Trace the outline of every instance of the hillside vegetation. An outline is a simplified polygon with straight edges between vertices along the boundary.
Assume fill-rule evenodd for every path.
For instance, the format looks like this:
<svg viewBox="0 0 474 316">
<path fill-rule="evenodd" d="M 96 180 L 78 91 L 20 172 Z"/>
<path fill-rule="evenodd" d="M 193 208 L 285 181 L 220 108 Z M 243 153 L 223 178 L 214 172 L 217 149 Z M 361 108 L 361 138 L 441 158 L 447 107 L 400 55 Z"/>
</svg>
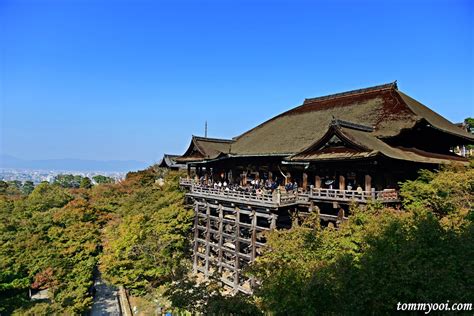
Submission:
<svg viewBox="0 0 474 316">
<path fill-rule="evenodd" d="M 474 169 L 458 167 L 435 172 L 422 171 L 418 179 L 402 184 L 403 210 L 385 208 L 380 205 L 370 205 L 364 210 L 354 207 L 350 218 L 338 229 L 320 227 L 317 213 L 302 220 L 291 229 L 269 232 L 267 250 L 245 273 L 256 276 L 262 283 L 252 297 L 240 295 L 232 297 L 224 295 L 218 283 L 197 284 L 190 274 L 191 245 L 193 211 L 183 207 L 184 195 L 178 188 L 179 174 L 155 168 L 128 174 L 124 182 L 93 185 L 86 181 L 72 188 L 60 181 L 54 184 L 43 183 L 33 188 L 24 189 L 16 184 L 0 184 L 0 313 L 30 315 L 54 314 L 86 314 L 92 303 L 93 278 L 100 269 L 103 278 L 116 285 L 124 285 L 133 296 L 140 296 L 167 309 L 212 314 L 380 314 L 393 313 L 398 302 L 474 302 L 474 211 Z M 27 298 L 29 289 L 49 289 L 50 303 L 32 302 Z"/>
<path fill-rule="evenodd" d="M 3 187 L 0 196 L 0 314 L 49 314 L 57 312 L 72 314 L 83 314 L 91 307 L 93 278 L 99 266 L 104 278 L 116 284 L 123 284 L 135 295 L 142 295 L 180 275 L 184 269 L 183 258 L 189 257 L 189 235 L 192 223 L 192 212 L 183 208 L 183 194 L 178 189 L 178 175 L 174 173 L 167 174 L 163 185 L 156 184 L 156 180 L 164 175 L 162 170 L 150 168 L 143 171 L 128 174 L 126 180 L 115 184 L 87 185 L 85 189 L 70 185 L 66 177 L 58 178 L 54 184 L 40 183 L 28 196 L 13 187 Z M 28 288 L 37 289 L 49 289 L 51 303 L 31 303 L 28 298 Z"/>
</svg>

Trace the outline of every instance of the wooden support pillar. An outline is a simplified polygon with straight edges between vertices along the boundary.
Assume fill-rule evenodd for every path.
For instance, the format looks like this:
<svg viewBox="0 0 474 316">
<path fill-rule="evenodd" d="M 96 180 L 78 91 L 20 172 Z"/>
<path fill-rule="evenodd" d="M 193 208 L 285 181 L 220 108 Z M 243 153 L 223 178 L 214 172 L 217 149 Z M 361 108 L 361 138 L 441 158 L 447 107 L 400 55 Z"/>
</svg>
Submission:
<svg viewBox="0 0 474 316">
<path fill-rule="evenodd" d="M 251 254 L 251 261 L 252 263 L 255 259 L 256 253 L 256 237 L 257 229 L 256 231 L 257 223 L 257 216 L 255 210 L 252 210 L 251 217 L 252 215 L 251 224 L 251 247 L 252 251 Z"/>
<path fill-rule="evenodd" d="M 190 179 L 191 175 L 191 168 L 190 164 L 187 164 L 187 179 Z"/>
<path fill-rule="evenodd" d="M 194 177 L 197 184 L 199 181 L 199 167 L 194 166 L 194 170 L 195 172 Z"/>
<path fill-rule="evenodd" d="M 252 210 L 251 233 L 251 258 L 250 262 L 254 262 L 256 257 L 256 249 L 257 223 L 257 216 L 255 210 Z M 253 276 L 250 281 L 251 288 L 255 286 L 255 280 Z"/>
<path fill-rule="evenodd" d="M 369 175 L 365 175 L 365 191 L 370 192 L 372 187 L 372 177 Z"/>
<path fill-rule="evenodd" d="M 343 208 L 340 208 L 338 212 L 337 219 L 338 220 L 342 222 L 343 219 L 345 215 L 345 212 Z"/>
<path fill-rule="evenodd" d="M 277 219 L 278 215 L 273 213 L 272 214 L 270 228 L 272 230 L 277 228 Z"/>
<path fill-rule="evenodd" d="M 315 188 L 317 188 L 317 189 L 321 188 L 321 178 L 319 176 L 315 176 Z"/>
<path fill-rule="evenodd" d="M 268 178 L 269 180 L 273 180 L 273 174 L 270 170 L 268 173 Z"/>
<path fill-rule="evenodd" d="M 242 183 L 241 185 L 244 186 L 247 184 L 247 172 L 245 172 L 244 174 L 243 172 Z"/>
<path fill-rule="evenodd" d="M 291 173 L 289 172 L 286 173 L 285 181 L 285 185 L 289 183 L 289 181 L 290 183 L 292 179 L 291 178 Z"/>
<path fill-rule="evenodd" d="M 211 221 L 210 215 L 211 217 L 210 207 L 208 203 L 206 203 L 206 221 L 207 219 L 206 226 L 206 233 L 205 262 L 205 279 L 207 280 L 209 276 L 209 265 L 210 239 L 210 219 Z"/>
<path fill-rule="evenodd" d="M 308 176 L 306 172 L 303 172 L 303 177 L 302 175 L 303 180 L 302 187 L 303 187 L 303 191 L 306 191 L 307 190 L 308 182 Z"/>
<path fill-rule="evenodd" d="M 219 246 L 218 253 L 218 261 L 217 266 L 218 264 L 218 270 L 220 274 L 222 271 L 222 265 L 223 249 L 222 251 L 223 243 L 223 219 L 224 217 L 223 212 L 223 208 L 221 204 L 220 203 L 218 207 L 219 217 L 219 228 L 218 226 L 219 233 L 219 237 L 218 248 Z"/>
<path fill-rule="evenodd" d="M 198 241 L 197 241 L 199 234 L 199 228 L 198 230 L 199 222 L 199 209 L 198 202 L 195 202 L 194 207 L 195 211 L 194 228 L 194 256 L 193 267 L 193 271 L 196 275 L 197 271 L 198 255 L 197 256 L 198 250 Z"/>
<path fill-rule="evenodd" d="M 291 221 L 292 219 L 291 226 L 292 228 L 300 226 L 299 225 L 299 212 L 297 208 L 295 208 L 291 216 Z"/>
<path fill-rule="evenodd" d="M 345 190 L 345 177 L 342 175 L 340 175 L 339 178 L 339 190 Z"/>
<path fill-rule="evenodd" d="M 235 248 L 234 253 L 235 257 L 234 270 L 234 282 L 233 287 L 234 293 L 238 293 L 239 283 L 239 272 L 240 266 L 239 262 L 240 244 L 239 240 L 240 236 L 240 210 L 237 206 L 236 209 L 236 223 L 235 238 L 236 236 L 235 243 Z"/>
<path fill-rule="evenodd" d="M 233 172 L 231 168 L 228 172 L 228 177 L 229 183 L 233 183 L 234 179 L 233 181 Z"/>
</svg>

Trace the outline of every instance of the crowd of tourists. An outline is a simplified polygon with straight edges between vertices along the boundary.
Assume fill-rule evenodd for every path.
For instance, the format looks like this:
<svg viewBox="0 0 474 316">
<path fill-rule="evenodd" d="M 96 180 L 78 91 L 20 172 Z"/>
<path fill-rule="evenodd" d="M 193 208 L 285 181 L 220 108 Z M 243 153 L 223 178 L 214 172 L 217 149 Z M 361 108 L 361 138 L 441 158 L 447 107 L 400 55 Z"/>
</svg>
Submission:
<svg viewBox="0 0 474 316">
<path fill-rule="evenodd" d="M 297 182 L 289 182 L 284 186 L 277 177 L 275 180 L 269 179 L 255 179 L 249 180 L 244 186 L 238 178 L 236 182 L 231 182 L 226 179 L 219 180 L 215 181 L 211 179 L 207 180 L 202 176 L 199 180 L 201 186 L 215 189 L 220 190 L 227 192 L 231 191 L 236 192 L 241 192 L 252 193 L 258 195 L 271 194 L 279 189 L 283 192 L 292 193 L 296 193 L 299 189 Z"/>
</svg>

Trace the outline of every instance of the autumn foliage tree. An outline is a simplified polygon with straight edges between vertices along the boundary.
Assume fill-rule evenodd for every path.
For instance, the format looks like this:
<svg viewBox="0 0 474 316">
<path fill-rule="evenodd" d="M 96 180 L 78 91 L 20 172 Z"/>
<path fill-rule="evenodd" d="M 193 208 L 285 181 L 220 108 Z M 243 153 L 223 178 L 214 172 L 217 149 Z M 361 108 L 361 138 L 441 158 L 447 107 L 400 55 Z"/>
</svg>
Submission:
<svg viewBox="0 0 474 316">
<path fill-rule="evenodd" d="M 404 202 L 404 211 L 371 206 L 364 210 L 353 209 L 353 213 L 339 229 L 321 229 L 316 225 L 298 226 L 286 231 L 275 231 L 269 234 L 267 251 L 259 258 L 250 271 L 261 280 L 261 286 L 256 293 L 257 300 L 263 310 L 273 314 L 381 314 L 393 313 L 398 302 L 474 302 L 474 229 L 473 224 L 474 182 L 474 170 L 462 167 L 446 169 L 440 172 L 422 172 L 419 179 L 403 183 L 401 191 Z"/>
</svg>

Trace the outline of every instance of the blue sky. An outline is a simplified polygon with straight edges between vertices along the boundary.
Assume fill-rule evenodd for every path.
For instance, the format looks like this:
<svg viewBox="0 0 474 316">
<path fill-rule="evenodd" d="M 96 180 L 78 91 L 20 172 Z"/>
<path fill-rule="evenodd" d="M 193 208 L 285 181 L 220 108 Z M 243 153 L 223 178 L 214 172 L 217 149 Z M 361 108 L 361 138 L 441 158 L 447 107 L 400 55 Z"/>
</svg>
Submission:
<svg viewBox="0 0 474 316">
<path fill-rule="evenodd" d="M 0 5 L 0 70 L 1 134 L 0 153 L 28 159 L 74 158 L 104 160 L 115 159 L 131 159 L 151 162 L 159 160 L 163 152 L 182 153 L 189 144 L 191 134 L 202 135 L 206 119 L 211 137 L 233 137 L 275 115 L 301 103 L 302 99 L 399 80 L 400 89 L 455 122 L 474 115 L 473 1 L 272 1 L 268 0 L 242 1 L 115 1 L 97 0 L 41 1 L 1 0 Z"/>
</svg>

